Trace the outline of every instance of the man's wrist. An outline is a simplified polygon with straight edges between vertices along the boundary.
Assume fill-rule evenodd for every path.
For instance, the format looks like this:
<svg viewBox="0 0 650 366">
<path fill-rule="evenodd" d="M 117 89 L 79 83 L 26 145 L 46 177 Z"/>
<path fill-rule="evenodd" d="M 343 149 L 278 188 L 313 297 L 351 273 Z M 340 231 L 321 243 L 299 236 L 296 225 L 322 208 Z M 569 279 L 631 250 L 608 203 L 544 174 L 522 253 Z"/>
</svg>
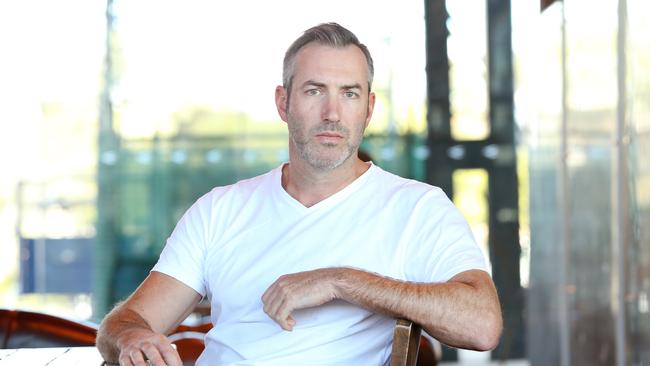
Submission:
<svg viewBox="0 0 650 366">
<path fill-rule="evenodd" d="M 333 268 L 330 277 L 330 282 L 336 299 L 344 300 L 351 303 L 355 303 L 354 298 L 354 294 L 362 282 L 361 278 L 366 272 L 357 269 L 346 267 L 340 267 L 338 268 Z"/>
<path fill-rule="evenodd" d="M 116 341 L 116 345 L 119 350 L 121 350 L 125 347 L 131 343 L 133 338 L 138 339 L 143 339 L 143 332 L 154 332 L 150 329 L 142 326 L 135 325 L 132 327 L 124 330 L 117 336 Z"/>
</svg>

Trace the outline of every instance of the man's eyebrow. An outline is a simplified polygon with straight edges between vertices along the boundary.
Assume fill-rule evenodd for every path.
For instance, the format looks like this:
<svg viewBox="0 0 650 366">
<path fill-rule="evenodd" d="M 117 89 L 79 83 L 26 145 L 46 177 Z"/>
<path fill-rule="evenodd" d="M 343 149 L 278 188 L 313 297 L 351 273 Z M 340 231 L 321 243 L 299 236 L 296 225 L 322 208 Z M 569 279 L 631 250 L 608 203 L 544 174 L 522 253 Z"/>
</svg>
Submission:
<svg viewBox="0 0 650 366">
<path fill-rule="evenodd" d="M 357 89 L 362 90 L 362 88 L 361 84 L 357 83 L 353 84 L 347 85 L 344 85 L 340 88 L 344 90 Z"/>
<path fill-rule="evenodd" d="M 303 87 L 310 86 L 320 87 L 321 88 L 326 87 L 326 84 L 324 83 L 313 80 L 308 80 L 302 84 Z"/>
<path fill-rule="evenodd" d="M 322 88 L 328 87 L 325 83 L 313 80 L 306 80 L 302 85 L 302 87 L 312 86 Z M 347 90 L 356 89 L 363 90 L 362 86 L 358 83 L 353 83 L 355 84 L 346 84 L 341 86 L 340 89 L 343 90 Z"/>
</svg>

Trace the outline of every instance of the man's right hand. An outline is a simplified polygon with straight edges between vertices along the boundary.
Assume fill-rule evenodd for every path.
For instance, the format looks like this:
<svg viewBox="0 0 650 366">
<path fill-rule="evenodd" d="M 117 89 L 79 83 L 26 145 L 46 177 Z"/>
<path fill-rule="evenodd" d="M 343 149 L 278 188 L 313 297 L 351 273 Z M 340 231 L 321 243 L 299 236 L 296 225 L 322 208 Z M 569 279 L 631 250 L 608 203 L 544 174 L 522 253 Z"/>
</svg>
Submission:
<svg viewBox="0 0 650 366">
<path fill-rule="evenodd" d="M 96 342 L 97 348 L 105 361 L 111 363 L 118 362 L 122 365 L 129 366 L 147 366 L 146 359 L 152 366 L 181 366 L 182 362 L 177 352 L 172 347 L 171 343 L 164 335 L 173 331 L 192 311 L 201 299 L 201 295 L 188 286 L 170 276 L 158 272 L 152 271 L 142 284 L 125 302 L 118 305 L 104 318 L 98 330 Z"/>
<path fill-rule="evenodd" d="M 117 344 L 120 350 L 119 363 L 122 366 L 182 366 L 183 364 L 177 351 L 173 348 L 171 343 L 168 338 L 163 335 L 144 328 L 138 328 L 125 331 L 117 340 Z M 146 360 L 150 361 L 149 365 Z"/>
</svg>

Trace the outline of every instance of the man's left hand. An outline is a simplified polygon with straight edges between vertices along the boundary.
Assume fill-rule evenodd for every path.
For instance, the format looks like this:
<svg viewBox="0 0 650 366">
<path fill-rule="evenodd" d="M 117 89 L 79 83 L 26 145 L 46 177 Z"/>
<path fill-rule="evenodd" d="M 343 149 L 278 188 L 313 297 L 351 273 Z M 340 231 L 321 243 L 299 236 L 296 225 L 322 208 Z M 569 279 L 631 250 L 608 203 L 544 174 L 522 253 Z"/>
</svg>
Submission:
<svg viewBox="0 0 650 366">
<path fill-rule="evenodd" d="M 291 331 L 297 322 L 291 315 L 294 310 L 307 308 L 321 305 L 337 298 L 336 280 L 340 277 L 341 273 L 344 269 L 340 268 L 326 268 L 280 276 L 265 292 L 262 297 L 262 301 L 264 305 L 264 311 L 285 330 Z"/>
</svg>

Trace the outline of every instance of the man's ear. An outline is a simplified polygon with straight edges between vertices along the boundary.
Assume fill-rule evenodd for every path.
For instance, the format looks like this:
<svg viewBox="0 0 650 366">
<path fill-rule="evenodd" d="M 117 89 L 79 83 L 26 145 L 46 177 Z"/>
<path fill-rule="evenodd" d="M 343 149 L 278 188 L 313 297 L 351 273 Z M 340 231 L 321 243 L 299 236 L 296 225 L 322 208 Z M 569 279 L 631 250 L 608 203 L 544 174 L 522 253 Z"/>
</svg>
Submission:
<svg viewBox="0 0 650 366">
<path fill-rule="evenodd" d="M 368 100 L 368 104 L 367 117 L 365 123 L 365 128 L 366 126 L 366 129 L 370 122 L 374 110 L 375 102 L 376 97 L 374 92 L 370 92 L 369 95 Z"/>
<path fill-rule="evenodd" d="M 275 97 L 276 107 L 278 112 L 280 116 L 283 121 L 287 122 L 288 96 L 287 90 L 282 86 L 277 86 L 275 90 Z"/>
</svg>

